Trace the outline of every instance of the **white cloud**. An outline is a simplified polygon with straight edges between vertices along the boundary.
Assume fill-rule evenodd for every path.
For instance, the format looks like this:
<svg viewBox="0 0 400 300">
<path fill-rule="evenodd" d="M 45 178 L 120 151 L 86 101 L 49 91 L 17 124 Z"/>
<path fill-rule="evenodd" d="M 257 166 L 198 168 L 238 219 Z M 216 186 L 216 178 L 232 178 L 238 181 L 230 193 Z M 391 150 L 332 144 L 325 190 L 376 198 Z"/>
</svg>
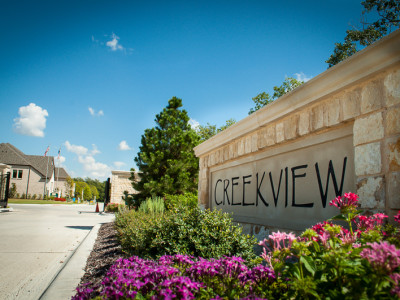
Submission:
<svg viewBox="0 0 400 300">
<path fill-rule="evenodd" d="M 126 165 L 126 163 L 118 161 L 116 161 L 113 163 L 115 167 L 120 168 Z"/>
<path fill-rule="evenodd" d="M 133 149 L 127 144 L 128 143 L 124 140 L 120 142 L 118 148 L 119 150 L 124 151 Z"/>
<path fill-rule="evenodd" d="M 313 76 L 309 77 L 307 76 L 302 72 L 298 73 L 293 74 L 295 75 L 297 80 L 299 81 L 303 81 L 305 82 L 309 81 L 312 77 Z"/>
<path fill-rule="evenodd" d="M 113 33 L 112 34 L 112 40 L 108 41 L 106 44 L 107 46 L 111 48 L 112 51 L 123 50 L 124 50 L 124 48 L 123 46 L 119 44 L 119 37 Z"/>
<path fill-rule="evenodd" d="M 98 149 L 96 145 L 94 144 L 92 144 L 92 150 L 90 155 L 94 156 L 95 155 L 101 153 Z"/>
<path fill-rule="evenodd" d="M 66 160 L 66 158 L 65 157 L 60 155 L 59 159 L 57 156 L 57 161 L 61 164 L 63 164 Z"/>
<path fill-rule="evenodd" d="M 73 145 L 68 142 L 70 141 L 67 141 L 64 143 L 68 151 L 69 151 L 78 155 L 86 155 L 88 151 L 88 149 L 86 147 L 77 145 Z"/>
<path fill-rule="evenodd" d="M 103 163 L 97 162 L 96 161 L 94 157 L 90 155 L 86 155 L 88 156 L 78 156 L 78 160 L 80 164 L 81 163 L 83 167 L 86 172 L 89 172 L 90 175 L 94 177 L 103 177 L 107 176 L 110 172 L 110 167 Z"/>
<path fill-rule="evenodd" d="M 193 119 L 190 119 L 188 122 L 188 123 L 191 127 L 192 129 L 197 130 L 198 130 L 198 129 L 200 125 L 200 123 Z"/>
<path fill-rule="evenodd" d="M 15 132 L 22 135 L 34 136 L 39 137 L 44 137 L 44 130 L 46 127 L 46 117 L 48 117 L 48 113 L 47 110 L 43 109 L 35 104 L 31 102 L 28 106 L 24 106 L 20 107 L 18 111 L 19 117 L 14 119 L 14 124 L 13 124 Z"/>
<path fill-rule="evenodd" d="M 103 116 L 104 114 L 103 110 L 99 110 L 96 114 L 96 112 L 92 107 L 88 107 L 88 109 L 91 115 L 94 116 Z"/>
</svg>

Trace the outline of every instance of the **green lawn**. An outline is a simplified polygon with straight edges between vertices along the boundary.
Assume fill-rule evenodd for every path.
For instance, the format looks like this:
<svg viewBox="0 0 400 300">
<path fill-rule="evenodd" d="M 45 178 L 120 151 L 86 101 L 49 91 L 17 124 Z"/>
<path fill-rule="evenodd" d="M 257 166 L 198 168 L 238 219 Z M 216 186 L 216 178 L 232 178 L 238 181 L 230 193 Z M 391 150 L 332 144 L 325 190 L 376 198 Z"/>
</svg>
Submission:
<svg viewBox="0 0 400 300">
<path fill-rule="evenodd" d="M 9 199 L 8 202 L 10 204 L 75 204 L 72 202 L 67 202 L 48 200 L 42 200 L 24 199 Z"/>
</svg>

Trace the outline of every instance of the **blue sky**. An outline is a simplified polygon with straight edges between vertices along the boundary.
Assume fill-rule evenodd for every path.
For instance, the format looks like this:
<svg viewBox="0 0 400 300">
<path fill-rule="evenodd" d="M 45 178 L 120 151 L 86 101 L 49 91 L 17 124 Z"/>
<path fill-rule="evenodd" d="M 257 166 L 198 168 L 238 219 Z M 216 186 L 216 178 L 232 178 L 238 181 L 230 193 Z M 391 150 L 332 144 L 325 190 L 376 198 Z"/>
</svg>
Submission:
<svg viewBox="0 0 400 300">
<path fill-rule="evenodd" d="M 73 176 L 97 178 L 103 180 L 111 174 L 111 170 L 129 170 L 138 151 L 144 130 L 155 126 L 155 115 L 161 111 L 173 96 L 183 99 L 183 107 L 192 119 L 203 125 L 209 123 L 221 126 L 229 119 L 243 120 L 253 105 L 251 98 L 263 91 L 270 92 L 273 86 L 281 84 L 287 75 L 303 79 L 313 77 L 328 69 L 325 61 L 333 51 L 334 43 L 342 41 L 350 24 L 359 25 L 362 8 L 360 1 L 347 0 L 323 1 L 96 1 L 45 1 L 1 1 L 0 18 L 1 43 L 0 50 L 0 142 L 11 143 L 26 154 L 42 155 L 50 144 L 49 155 L 56 156 L 61 146 L 61 158 L 59 162 Z"/>
</svg>

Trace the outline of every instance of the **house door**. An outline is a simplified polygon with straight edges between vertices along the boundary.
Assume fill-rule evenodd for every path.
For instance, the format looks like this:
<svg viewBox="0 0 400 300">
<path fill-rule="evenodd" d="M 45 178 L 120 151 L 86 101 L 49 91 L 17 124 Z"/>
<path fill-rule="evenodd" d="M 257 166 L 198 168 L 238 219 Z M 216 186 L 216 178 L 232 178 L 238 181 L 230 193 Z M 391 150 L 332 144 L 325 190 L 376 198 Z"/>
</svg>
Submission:
<svg viewBox="0 0 400 300">
<path fill-rule="evenodd" d="M 9 190 L 10 180 L 10 174 L 8 171 L 8 173 L 0 175 L 0 207 L 7 207 L 8 201 Z"/>
</svg>

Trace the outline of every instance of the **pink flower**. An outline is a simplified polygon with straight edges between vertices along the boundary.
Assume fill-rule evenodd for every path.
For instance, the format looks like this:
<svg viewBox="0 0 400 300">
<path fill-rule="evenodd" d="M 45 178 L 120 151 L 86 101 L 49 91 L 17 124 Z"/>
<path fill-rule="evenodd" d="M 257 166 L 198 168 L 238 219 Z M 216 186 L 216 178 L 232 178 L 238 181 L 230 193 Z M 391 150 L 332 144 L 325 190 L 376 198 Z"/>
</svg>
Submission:
<svg viewBox="0 0 400 300">
<path fill-rule="evenodd" d="M 398 214 L 394 216 L 394 220 L 400 224 L 400 211 L 398 211 Z"/>
<path fill-rule="evenodd" d="M 393 245 L 387 242 L 381 242 L 379 243 L 368 243 L 366 244 L 372 248 L 366 248 L 361 251 L 360 256 L 368 260 L 373 268 L 379 271 L 380 270 L 384 272 L 392 273 L 400 264 L 400 251 Z"/>
<path fill-rule="evenodd" d="M 391 294 L 394 295 L 395 295 L 400 298 L 400 274 L 398 273 L 394 273 L 390 275 L 390 277 L 393 281 L 394 282 L 394 286 L 392 290 L 391 289 Z"/>
<path fill-rule="evenodd" d="M 338 208 L 342 211 L 343 210 L 352 209 L 356 209 L 358 206 L 358 195 L 357 195 L 353 193 L 345 193 L 343 197 L 341 196 L 339 196 L 329 202 L 330 206 L 334 206 Z"/>
<path fill-rule="evenodd" d="M 273 242 L 273 250 L 288 249 L 290 249 L 294 240 L 296 239 L 296 236 L 292 233 L 288 233 L 277 231 L 279 232 L 273 232 L 272 235 L 269 235 L 269 239 Z M 285 243 L 287 239 L 287 245 L 286 247 Z M 262 245 L 262 242 L 259 244 Z M 265 241 L 264 244 L 265 246 Z"/>
<path fill-rule="evenodd" d="M 373 216 L 375 220 L 377 225 L 383 225 L 385 217 L 386 218 L 388 218 L 388 216 L 382 213 L 377 213 L 373 215 Z"/>
</svg>

